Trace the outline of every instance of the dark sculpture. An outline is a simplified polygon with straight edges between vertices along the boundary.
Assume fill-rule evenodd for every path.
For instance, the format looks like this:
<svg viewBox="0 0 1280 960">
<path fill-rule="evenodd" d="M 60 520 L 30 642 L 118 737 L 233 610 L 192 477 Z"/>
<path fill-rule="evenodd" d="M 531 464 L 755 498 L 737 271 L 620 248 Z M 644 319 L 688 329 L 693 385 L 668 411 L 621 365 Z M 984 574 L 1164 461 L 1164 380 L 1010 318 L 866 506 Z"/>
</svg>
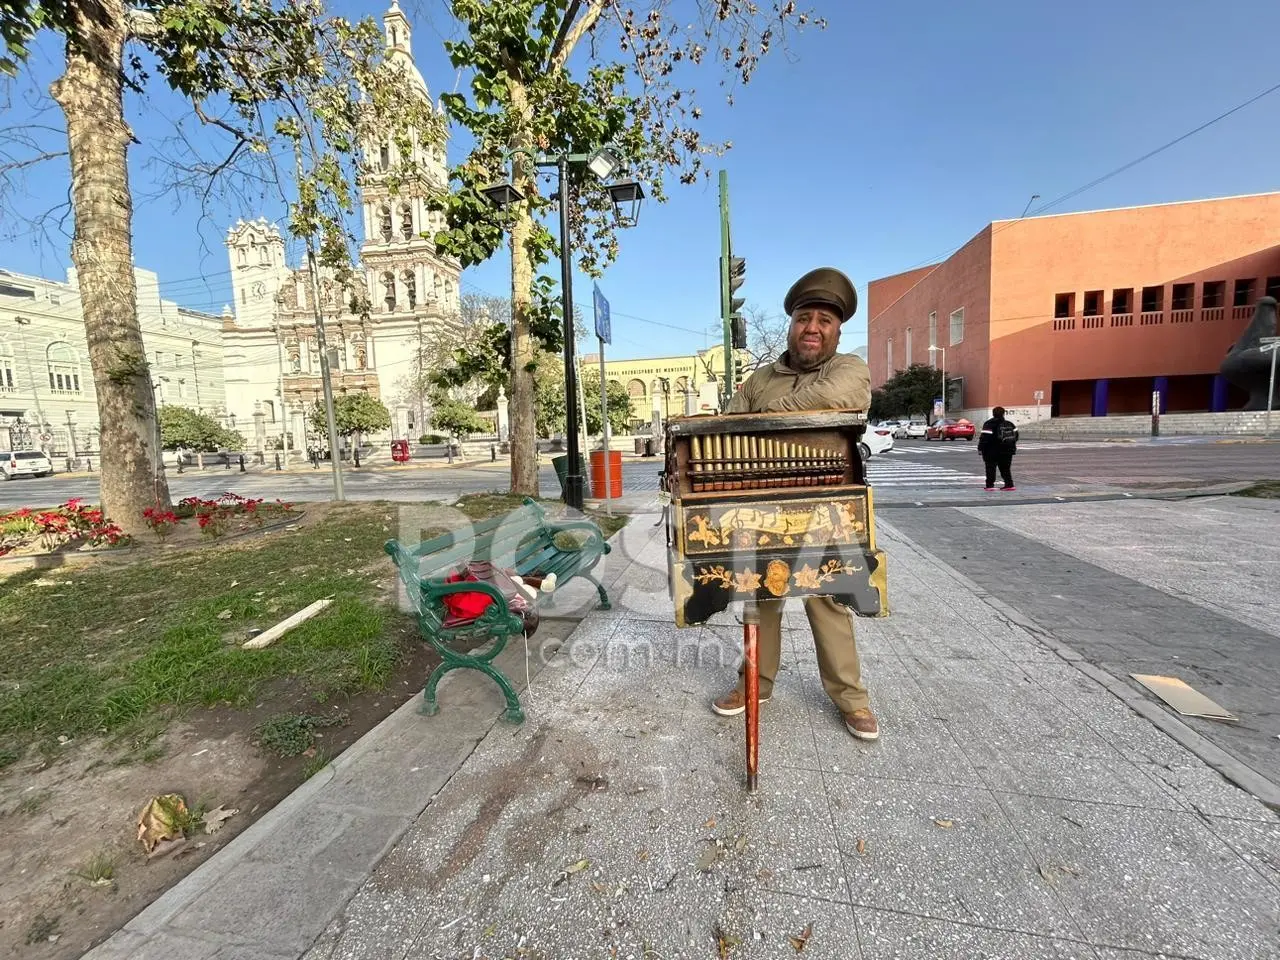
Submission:
<svg viewBox="0 0 1280 960">
<path fill-rule="evenodd" d="M 1268 401 L 1268 390 L 1271 360 L 1270 354 L 1261 351 L 1261 338 L 1277 336 L 1277 299 L 1272 297 L 1263 297 L 1256 303 L 1254 316 L 1249 326 L 1229 351 L 1220 368 L 1220 373 L 1231 383 L 1249 392 L 1249 400 L 1242 409 L 1247 411 L 1266 410 Z"/>
</svg>

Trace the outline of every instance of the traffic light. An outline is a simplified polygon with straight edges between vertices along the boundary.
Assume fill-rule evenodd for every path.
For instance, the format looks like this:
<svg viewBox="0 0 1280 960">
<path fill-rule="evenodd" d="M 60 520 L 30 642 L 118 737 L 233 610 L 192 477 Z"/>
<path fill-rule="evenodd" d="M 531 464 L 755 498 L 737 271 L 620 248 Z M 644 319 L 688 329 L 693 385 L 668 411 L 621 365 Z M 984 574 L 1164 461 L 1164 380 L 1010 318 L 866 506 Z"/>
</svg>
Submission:
<svg viewBox="0 0 1280 960">
<path fill-rule="evenodd" d="M 745 318 L 739 315 L 732 315 L 730 319 L 731 321 L 731 345 L 734 350 L 746 349 L 747 345 L 747 328 Z"/>
<path fill-rule="evenodd" d="M 746 362 L 743 357 L 735 355 L 734 360 L 734 380 L 735 384 L 741 385 L 745 380 L 748 374 L 746 367 Z"/>
<path fill-rule="evenodd" d="M 744 284 L 746 264 L 745 258 L 730 256 L 729 261 L 729 311 L 731 316 L 736 315 L 745 303 L 745 298 L 735 297 L 735 292 Z"/>
</svg>

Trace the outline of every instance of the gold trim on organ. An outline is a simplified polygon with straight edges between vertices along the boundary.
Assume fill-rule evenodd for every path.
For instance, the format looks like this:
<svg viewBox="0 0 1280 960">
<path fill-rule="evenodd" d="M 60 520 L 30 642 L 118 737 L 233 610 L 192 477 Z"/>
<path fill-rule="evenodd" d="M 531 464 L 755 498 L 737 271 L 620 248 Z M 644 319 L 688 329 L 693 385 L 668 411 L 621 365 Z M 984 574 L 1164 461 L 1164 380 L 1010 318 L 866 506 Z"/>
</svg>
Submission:
<svg viewBox="0 0 1280 960">
<path fill-rule="evenodd" d="M 706 436 L 690 436 L 688 470 L 691 492 L 839 485 L 844 482 L 846 462 L 842 451 L 816 445 L 779 440 L 770 436 L 710 434 Z"/>
</svg>

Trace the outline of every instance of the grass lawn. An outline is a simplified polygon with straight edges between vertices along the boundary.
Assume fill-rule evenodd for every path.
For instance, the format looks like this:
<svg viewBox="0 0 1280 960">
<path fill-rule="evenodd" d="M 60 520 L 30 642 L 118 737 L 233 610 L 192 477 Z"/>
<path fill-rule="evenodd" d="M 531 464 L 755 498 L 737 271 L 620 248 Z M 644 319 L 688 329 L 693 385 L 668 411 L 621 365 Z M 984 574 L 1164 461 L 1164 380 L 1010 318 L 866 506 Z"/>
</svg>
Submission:
<svg viewBox="0 0 1280 960">
<path fill-rule="evenodd" d="M 385 628 L 389 612 L 376 594 L 374 567 L 382 564 L 382 544 L 391 533 L 395 509 L 385 504 L 314 505 L 296 529 L 178 552 L 153 551 L 145 560 L 22 573 L 8 580 L 0 600 L 0 676 L 0 762 L 17 760 L 31 745 L 50 750 L 60 739 L 132 731 L 162 709 L 246 705 L 267 681 L 289 677 L 321 700 L 383 685 L 398 657 L 397 643 Z M 329 611 L 289 633 L 288 640 L 260 651 L 240 649 L 251 627 L 265 629 L 319 598 L 334 597 Z"/>
<path fill-rule="evenodd" d="M 144 543 L 55 568 L 15 573 L 0 583 L 0 874 L 13 879 L 0 895 L 0 954 L 38 947 L 41 956 L 70 960 L 116 928 L 421 689 L 436 656 L 420 639 L 415 622 L 395 607 L 396 572 L 382 545 L 399 534 L 400 504 L 351 502 L 298 505 L 305 514 L 289 527 L 196 545 Z M 217 803 L 241 811 L 219 832 L 177 854 L 148 862 L 135 838 L 137 814 L 152 796 L 177 792 L 185 797 L 194 824 Z M 241 648 L 253 629 L 265 630 L 317 600 L 332 597 L 333 605 L 262 650 Z M 459 510 L 477 520 L 519 507 L 523 498 L 482 493 L 440 509 L 442 528 Z M 432 504 L 406 506 L 420 536 L 432 535 Z M 592 516 L 609 536 L 628 518 Z M 542 503 L 550 515 L 561 511 L 558 502 Z"/>
<path fill-rule="evenodd" d="M 153 551 L 144 562 L 102 563 L 88 568 L 27 572 L 8 579 L 0 600 L 0 768 L 17 760 L 32 746 L 48 750 L 79 736 L 131 733 L 151 724 L 159 711 L 250 704 L 267 682 L 287 680 L 321 702 L 384 686 L 403 650 L 402 631 L 388 629 L 388 618 L 408 620 L 390 607 L 386 582 L 394 576 L 382 544 L 396 534 L 397 506 L 384 503 L 312 504 L 296 529 L 179 552 Z M 240 648 L 252 628 L 264 630 L 315 601 L 328 596 L 334 602 L 324 613 L 289 632 L 287 640 L 258 651 Z M 456 508 L 477 520 L 518 507 L 522 498 L 497 493 L 464 497 Z M 626 523 L 626 517 L 597 517 L 607 537 Z"/>
<path fill-rule="evenodd" d="M 1259 498 L 1280 499 L 1280 480 L 1271 480 L 1267 481 L 1261 481 L 1246 489 L 1235 495 Z"/>
</svg>

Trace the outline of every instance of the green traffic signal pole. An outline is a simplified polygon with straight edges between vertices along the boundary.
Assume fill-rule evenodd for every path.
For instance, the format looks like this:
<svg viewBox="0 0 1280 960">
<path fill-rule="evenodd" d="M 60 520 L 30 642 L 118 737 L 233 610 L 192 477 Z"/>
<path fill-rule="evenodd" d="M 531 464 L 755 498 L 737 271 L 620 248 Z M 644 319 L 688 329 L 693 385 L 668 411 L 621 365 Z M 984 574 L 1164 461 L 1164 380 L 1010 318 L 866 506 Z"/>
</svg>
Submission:
<svg viewBox="0 0 1280 960">
<path fill-rule="evenodd" d="M 733 360 L 734 354 L 732 345 L 730 271 L 730 233 L 728 176 L 726 170 L 720 170 L 719 175 L 719 186 L 721 241 L 720 274 L 721 311 L 724 345 L 724 388 L 722 404 L 722 410 L 726 410 L 733 397 L 735 387 L 734 380 L 735 372 Z"/>
</svg>

